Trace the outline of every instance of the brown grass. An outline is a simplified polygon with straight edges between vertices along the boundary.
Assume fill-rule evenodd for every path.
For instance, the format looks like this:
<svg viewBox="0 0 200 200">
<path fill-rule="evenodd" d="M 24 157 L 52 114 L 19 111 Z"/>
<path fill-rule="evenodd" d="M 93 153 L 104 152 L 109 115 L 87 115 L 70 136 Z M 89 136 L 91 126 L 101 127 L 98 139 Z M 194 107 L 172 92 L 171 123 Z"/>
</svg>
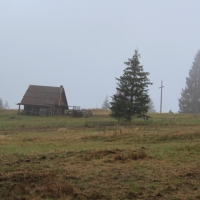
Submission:
<svg viewBox="0 0 200 200">
<path fill-rule="evenodd" d="M 147 157 L 147 156 L 144 150 L 140 150 L 137 152 L 131 152 L 133 153 L 129 152 L 127 155 L 121 154 L 119 156 L 119 154 L 115 156 L 115 161 L 120 160 L 124 161 L 128 159 L 134 160 L 143 159 Z"/>
<path fill-rule="evenodd" d="M 56 118 L 51 118 L 16 116 L 19 118 L 9 119 L 15 114 L 5 112 L 0 114 L 0 199 L 65 199 L 146 199 L 191 200 L 200 199 L 200 132 L 199 117 L 195 116 L 177 115 L 160 115 L 155 114 L 154 119 L 146 124 L 142 121 L 134 122 L 128 125 L 110 123 L 111 118 L 105 119 L 104 114 L 96 116 L 98 118 L 85 119 L 90 126 L 86 127 L 84 119 L 72 119 L 64 117 Z M 105 131 L 99 130 L 102 126 Z"/>
</svg>

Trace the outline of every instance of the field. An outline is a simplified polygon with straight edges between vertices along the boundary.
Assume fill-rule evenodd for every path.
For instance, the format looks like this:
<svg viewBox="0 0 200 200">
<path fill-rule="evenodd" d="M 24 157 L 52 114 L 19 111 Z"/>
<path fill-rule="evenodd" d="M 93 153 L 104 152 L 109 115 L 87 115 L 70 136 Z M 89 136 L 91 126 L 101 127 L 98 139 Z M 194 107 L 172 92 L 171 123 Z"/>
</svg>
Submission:
<svg viewBox="0 0 200 200">
<path fill-rule="evenodd" d="M 0 199 L 32 200 L 43 199 L 139 199 L 155 200 L 157 199 L 176 200 L 190 200 L 200 199 L 200 115 L 160 114 L 152 114 L 148 121 L 136 120 L 130 123 L 120 123 L 109 117 L 109 112 L 98 110 L 92 110 L 95 116 L 90 118 L 49 117 L 42 117 L 18 115 L 16 110 L 11 110 L 7 111 L 1 110 L 0 113 Z"/>
</svg>

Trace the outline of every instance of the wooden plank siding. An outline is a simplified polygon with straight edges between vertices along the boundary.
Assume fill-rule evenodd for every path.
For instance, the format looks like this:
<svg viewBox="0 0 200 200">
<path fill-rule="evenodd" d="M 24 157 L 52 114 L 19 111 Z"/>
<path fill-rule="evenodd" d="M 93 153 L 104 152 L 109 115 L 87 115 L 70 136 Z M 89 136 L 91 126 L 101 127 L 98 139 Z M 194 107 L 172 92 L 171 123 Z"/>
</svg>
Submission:
<svg viewBox="0 0 200 200">
<path fill-rule="evenodd" d="M 24 105 L 24 109 L 23 114 L 32 115 L 63 115 L 65 109 L 68 109 L 68 105 L 67 100 L 63 86 L 58 87 L 46 86 L 30 85 L 24 95 L 20 103 L 18 103 L 19 107 L 19 113 L 20 111 L 20 105 Z"/>
</svg>

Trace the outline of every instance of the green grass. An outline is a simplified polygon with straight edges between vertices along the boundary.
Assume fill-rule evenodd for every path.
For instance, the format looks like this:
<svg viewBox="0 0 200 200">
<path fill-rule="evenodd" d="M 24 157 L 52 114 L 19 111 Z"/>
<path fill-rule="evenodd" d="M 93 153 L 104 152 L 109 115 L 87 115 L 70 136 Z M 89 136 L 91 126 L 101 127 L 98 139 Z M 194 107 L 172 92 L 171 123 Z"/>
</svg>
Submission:
<svg viewBox="0 0 200 200">
<path fill-rule="evenodd" d="M 16 110 L 0 110 L 0 199 L 151 199 L 200 199 L 200 168 L 199 164 L 200 152 L 200 132 L 199 115 L 161 114 L 151 114 L 151 119 L 146 121 L 140 119 L 132 121 L 131 123 L 117 123 L 117 121 L 109 117 L 109 111 L 93 110 L 94 117 L 90 118 L 70 118 L 66 116 L 60 117 L 42 117 L 18 115 Z"/>
</svg>

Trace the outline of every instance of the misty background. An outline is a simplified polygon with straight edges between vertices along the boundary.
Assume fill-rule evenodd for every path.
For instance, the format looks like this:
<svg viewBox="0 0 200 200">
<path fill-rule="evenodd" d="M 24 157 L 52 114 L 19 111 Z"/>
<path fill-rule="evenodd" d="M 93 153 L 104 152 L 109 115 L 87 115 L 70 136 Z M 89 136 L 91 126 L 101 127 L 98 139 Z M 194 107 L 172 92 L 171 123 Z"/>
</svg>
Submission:
<svg viewBox="0 0 200 200">
<path fill-rule="evenodd" d="M 63 85 L 65 90 L 69 106 L 80 106 L 84 108 L 100 108 L 106 96 L 111 96 L 115 93 L 116 83 L 115 77 L 121 77 L 125 68 L 124 62 L 133 56 L 136 47 L 141 55 L 140 61 L 145 71 L 150 73 L 149 78 L 153 85 L 149 87 L 149 94 L 154 103 L 156 111 L 160 111 L 160 85 L 162 80 L 164 85 L 163 94 L 163 112 L 178 111 L 178 100 L 181 96 L 181 91 L 185 86 L 185 82 L 197 51 L 200 47 L 200 1 L 194 0 L 148 0 L 128 0 L 124 1 L 116 0 L 101 0 L 97 1 L 87 0 L 82 1 L 74 0 L 42 0 L 17 0 L 0 0 L 0 97 L 4 102 L 8 100 L 10 108 L 19 108 L 15 104 L 20 102 L 29 85 L 59 86 Z"/>
</svg>

